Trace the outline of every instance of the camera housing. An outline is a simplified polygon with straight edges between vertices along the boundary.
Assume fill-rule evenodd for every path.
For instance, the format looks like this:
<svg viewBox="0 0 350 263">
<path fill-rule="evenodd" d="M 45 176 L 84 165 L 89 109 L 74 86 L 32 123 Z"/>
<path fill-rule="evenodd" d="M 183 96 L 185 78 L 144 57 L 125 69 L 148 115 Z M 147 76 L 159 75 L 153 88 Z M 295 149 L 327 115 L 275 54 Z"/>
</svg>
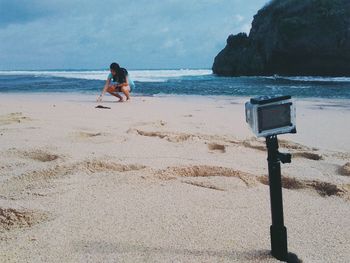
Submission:
<svg viewBox="0 0 350 263">
<path fill-rule="evenodd" d="M 296 113 L 295 104 L 291 97 L 292 96 L 263 96 L 261 97 L 253 98 L 245 104 L 246 120 L 253 132 L 257 137 L 267 137 L 273 135 L 289 133 L 296 133 Z"/>
</svg>

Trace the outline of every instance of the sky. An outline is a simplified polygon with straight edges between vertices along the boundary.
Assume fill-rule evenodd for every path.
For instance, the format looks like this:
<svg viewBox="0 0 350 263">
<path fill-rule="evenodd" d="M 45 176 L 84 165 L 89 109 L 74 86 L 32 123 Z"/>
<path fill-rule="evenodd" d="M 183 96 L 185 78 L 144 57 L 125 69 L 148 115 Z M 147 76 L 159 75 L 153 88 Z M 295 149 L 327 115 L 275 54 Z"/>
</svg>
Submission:
<svg viewBox="0 0 350 263">
<path fill-rule="evenodd" d="M 0 70 L 84 69 L 106 69 L 111 62 L 115 61 L 130 69 L 162 69 L 185 68 L 211 68 L 215 56 L 225 46 L 227 37 L 231 34 L 242 32 L 249 32 L 252 20 L 257 11 L 266 4 L 267 0 L 165 0 L 161 1 L 147 0 L 0 0 Z"/>
</svg>

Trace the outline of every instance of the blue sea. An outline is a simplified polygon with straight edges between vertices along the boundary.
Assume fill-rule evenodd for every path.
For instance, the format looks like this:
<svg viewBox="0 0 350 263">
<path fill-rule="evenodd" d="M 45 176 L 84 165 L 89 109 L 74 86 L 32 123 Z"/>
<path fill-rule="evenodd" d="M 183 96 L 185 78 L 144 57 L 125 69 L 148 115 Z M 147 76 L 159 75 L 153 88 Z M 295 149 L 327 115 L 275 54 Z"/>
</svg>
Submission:
<svg viewBox="0 0 350 263">
<path fill-rule="evenodd" d="M 129 74 L 136 84 L 134 95 L 154 96 L 171 95 L 191 95 L 214 96 L 235 96 L 240 97 L 266 95 L 277 95 L 286 94 L 301 98 L 317 98 L 350 99 L 350 78 L 346 77 L 331 78 L 325 77 L 282 77 L 278 76 L 264 77 L 219 77 L 212 74 L 211 70 L 197 70 L 184 69 L 180 70 L 129 70 Z M 56 71 L 0 71 L 0 93 L 69 93 L 98 94 L 101 90 L 108 75 L 108 71 L 100 70 L 58 70 Z"/>
</svg>

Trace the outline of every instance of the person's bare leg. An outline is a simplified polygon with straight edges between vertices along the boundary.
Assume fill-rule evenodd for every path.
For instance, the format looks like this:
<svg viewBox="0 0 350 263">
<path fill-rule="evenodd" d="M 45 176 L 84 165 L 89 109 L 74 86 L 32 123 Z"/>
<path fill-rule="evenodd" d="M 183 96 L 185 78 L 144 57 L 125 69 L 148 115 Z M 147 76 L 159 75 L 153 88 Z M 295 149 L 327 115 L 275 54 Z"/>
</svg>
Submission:
<svg viewBox="0 0 350 263">
<path fill-rule="evenodd" d="M 127 102 L 129 99 L 130 101 L 130 92 L 128 87 L 121 87 L 121 91 L 125 94 Z"/>
<path fill-rule="evenodd" d="M 116 92 L 115 93 L 111 92 L 108 94 L 112 94 L 111 95 L 116 97 L 120 99 L 119 100 L 118 102 L 123 102 L 123 97 Z"/>
<path fill-rule="evenodd" d="M 113 96 L 114 96 L 118 98 L 119 98 L 119 102 L 123 102 L 123 97 L 117 93 L 115 88 L 113 87 L 109 87 L 107 90 L 107 92 Z"/>
</svg>

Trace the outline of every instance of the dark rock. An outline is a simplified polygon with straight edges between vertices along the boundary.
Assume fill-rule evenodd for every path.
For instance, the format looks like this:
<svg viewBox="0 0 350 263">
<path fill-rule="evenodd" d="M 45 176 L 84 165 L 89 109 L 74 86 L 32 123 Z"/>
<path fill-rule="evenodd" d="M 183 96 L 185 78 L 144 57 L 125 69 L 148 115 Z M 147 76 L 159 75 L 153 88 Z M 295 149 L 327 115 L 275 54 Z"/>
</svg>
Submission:
<svg viewBox="0 0 350 263">
<path fill-rule="evenodd" d="M 216 57 L 212 69 L 215 74 L 226 76 L 257 75 L 287 75 L 350 76 L 350 0 L 274 0 L 257 12 L 254 18 L 249 36 L 244 33 L 228 37 L 226 46 Z"/>
</svg>

